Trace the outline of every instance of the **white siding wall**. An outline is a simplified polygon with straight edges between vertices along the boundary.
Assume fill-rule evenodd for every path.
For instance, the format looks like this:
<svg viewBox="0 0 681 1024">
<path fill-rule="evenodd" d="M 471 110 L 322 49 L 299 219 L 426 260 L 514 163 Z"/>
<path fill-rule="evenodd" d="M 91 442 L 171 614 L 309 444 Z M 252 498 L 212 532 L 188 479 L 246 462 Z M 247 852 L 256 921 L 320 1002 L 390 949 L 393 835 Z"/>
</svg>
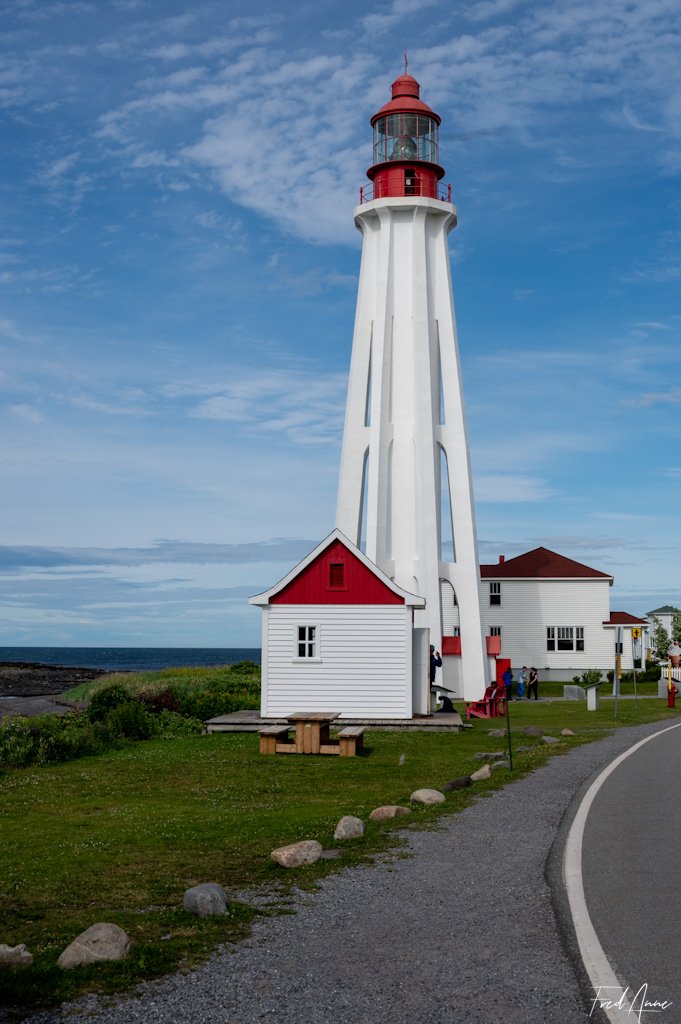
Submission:
<svg viewBox="0 0 681 1024">
<path fill-rule="evenodd" d="M 297 711 L 336 711 L 346 718 L 410 718 L 412 711 L 412 636 L 411 609 L 400 605 L 269 605 L 264 615 L 263 660 L 266 665 L 266 684 L 263 688 L 262 717 L 282 717 Z M 319 661 L 297 660 L 297 625 L 314 625 L 318 627 Z"/>
<path fill-rule="evenodd" d="M 602 623 L 610 618 L 608 580 L 582 579 L 578 580 L 501 580 L 501 606 L 489 606 L 489 579 L 481 582 L 482 603 L 486 634 L 491 626 L 502 626 L 502 657 L 510 658 L 514 670 L 524 665 L 536 667 L 547 678 L 549 669 L 553 678 L 571 681 L 573 675 L 590 668 L 609 669 L 614 666 L 614 639 L 612 629 L 604 628 Z M 547 651 L 546 630 L 548 626 L 584 626 L 584 651 Z"/>
<path fill-rule="evenodd" d="M 442 620 L 443 636 L 450 636 L 455 635 L 455 628 L 458 630 L 460 626 L 459 609 L 456 603 L 454 588 L 450 582 L 445 580 L 440 580 L 442 613 Z M 437 649 L 439 649 L 440 642 L 439 638 L 433 641 Z"/>
</svg>

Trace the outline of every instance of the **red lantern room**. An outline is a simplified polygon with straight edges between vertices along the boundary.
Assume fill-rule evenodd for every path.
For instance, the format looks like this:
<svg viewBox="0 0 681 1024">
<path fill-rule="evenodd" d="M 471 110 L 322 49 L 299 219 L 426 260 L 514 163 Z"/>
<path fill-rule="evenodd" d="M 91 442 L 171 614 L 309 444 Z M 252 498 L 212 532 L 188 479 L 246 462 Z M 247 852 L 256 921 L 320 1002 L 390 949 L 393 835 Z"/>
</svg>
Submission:
<svg viewBox="0 0 681 1024">
<path fill-rule="evenodd" d="M 413 77 L 405 73 L 396 79 L 392 86 L 392 98 L 372 118 L 374 164 L 366 173 L 373 182 L 373 199 L 414 195 L 438 199 L 438 182 L 444 175 L 444 169 L 438 164 L 439 154 L 438 135 L 441 118 L 420 99 L 420 85 Z"/>
</svg>

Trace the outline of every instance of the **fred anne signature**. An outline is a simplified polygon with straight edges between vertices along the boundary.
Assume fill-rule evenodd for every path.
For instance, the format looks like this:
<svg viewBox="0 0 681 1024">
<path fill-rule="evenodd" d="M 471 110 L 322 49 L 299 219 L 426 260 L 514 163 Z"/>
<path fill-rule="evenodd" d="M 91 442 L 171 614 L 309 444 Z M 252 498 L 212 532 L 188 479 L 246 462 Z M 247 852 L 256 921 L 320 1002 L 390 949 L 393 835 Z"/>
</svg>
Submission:
<svg viewBox="0 0 681 1024">
<path fill-rule="evenodd" d="M 633 1016 L 632 1018 L 641 1022 L 644 1014 L 658 1013 L 669 1008 L 672 1004 L 672 1000 L 661 1000 L 648 998 L 648 983 L 644 982 L 631 996 L 629 986 L 623 989 L 618 986 L 600 986 L 595 990 L 596 994 L 592 1001 L 590 1013 L 590 1018 L 597 1006 L 601 1010 L 618 1009 L 622 1010 Z"/>
</svg>

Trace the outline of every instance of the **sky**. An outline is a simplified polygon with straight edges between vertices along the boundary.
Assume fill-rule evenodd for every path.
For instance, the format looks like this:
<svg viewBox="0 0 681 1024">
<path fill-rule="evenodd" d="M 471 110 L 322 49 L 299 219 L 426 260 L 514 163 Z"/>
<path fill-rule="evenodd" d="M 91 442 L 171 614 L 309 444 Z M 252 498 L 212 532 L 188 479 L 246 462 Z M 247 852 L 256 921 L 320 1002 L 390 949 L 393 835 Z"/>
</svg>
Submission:
<svg viewBox="0 0 681 1024">
<path fill-rule="evenodd" d="M 440 155 L 460 218 L 449 240 L 482 563 L 543 545 L 615 576 L 610 608 L 638 614 L 681 601 L 681 67 L 681 7 L 677 0 L 424 0 L 276 2 L 272 0 L 0 0 L 0 495 L 0 646 L 260 646 L 260 612 L 246 598 L 271 586 L 332 530 L 361 243 L 352 215 L 371 159 L 370 117 L 390 97 L 389 85 L 403 70 L 404 50 L 427 103 L 442 116 Z"/>
</svg>

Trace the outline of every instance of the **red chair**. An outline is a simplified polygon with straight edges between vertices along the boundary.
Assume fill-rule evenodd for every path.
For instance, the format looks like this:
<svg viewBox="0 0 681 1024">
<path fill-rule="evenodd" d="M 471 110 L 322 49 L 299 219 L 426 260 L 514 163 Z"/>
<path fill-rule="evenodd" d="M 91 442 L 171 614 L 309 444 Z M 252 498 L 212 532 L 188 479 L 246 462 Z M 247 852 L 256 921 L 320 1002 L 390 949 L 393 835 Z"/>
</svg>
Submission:
<svg viewBox="0 0 681 1024">
<path fill-rule="evenodd" d="M 476 717 L 486 719 L 506 716 L 506 704 L 505 687 L 496 683 L 487 687 L 483 698 L 479 701 L 466 703 L 465 708 L 466 718 Z"/>
</svg>

